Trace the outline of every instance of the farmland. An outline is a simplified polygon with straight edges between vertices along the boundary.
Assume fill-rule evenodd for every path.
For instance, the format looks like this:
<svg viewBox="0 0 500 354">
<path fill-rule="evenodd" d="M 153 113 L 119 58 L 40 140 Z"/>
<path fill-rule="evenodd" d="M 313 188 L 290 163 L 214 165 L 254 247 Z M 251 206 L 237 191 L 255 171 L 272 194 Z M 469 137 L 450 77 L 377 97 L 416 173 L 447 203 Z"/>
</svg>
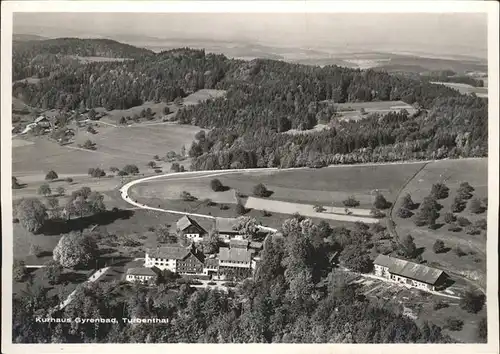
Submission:
<svg viewBox="0 0 500 354">
<path fill-rule="evenodd" d="M 481 285 L 485 280 L 486 266 L 485 262 L 486 242 L 484 231 L 478 235 L 469 235 L 463 230 L 456 232 L 449 231 L 444 221 L 444 214 L 450 211 L 452 202 L 460 183 L 466 181 L 474 188 L 473 196 L 482 199 L 487 197 L 487 159 L 468 159 L 464 160 L 452 160 L 429 163 L 416 175 L 400 193 L 400 198 L 409 192 L 414 202 L 420 203 L 430 192 L 433 183 L 444 182 L 450 189 L 448 198 L 437 200 L 442 207 L 437 223 L 439 227 L 434 230 L 423 227 L 416 227 L 412 218 L 404 219 L 393 217 L 396 224 L 396 229 L 400 237 L 410 233 L 414 237 L 416 245 L 423 248 L 422 257 L 430 264 L 434 264 L 442 268 L 457 272 L 477 281 Z M 455 215 L 465 217 L 474 223 L 478 219 L 486 218 L 486 214 L 472 214 L 467 207 L 465 210 Z M 448 252 L 436 254 L 432 249 L 433 244 L 438 238 L 443 240 L 446 247 L 451 248 Z M 467 253 L 461 256 L 457 255 L 453 250 L 457 245 Z M 395 211 L 399 207 L 401 199 L 397 199 Z"/>
<path fill-rule="evenodd" d="M 328 100 L 322 102 L 333 104 L 337 112 L 337 119 L 342 120 L 357 120 L 365 118 L 370 114 L 376 114 L 383 115 L 392 112 L 399 112 L 405 109 L 410 115 L 416 112 L 416 109 L 410 105 L 402 101 L 385 101 L 363 102 L 334 103 Z M 364 110 L 364 113 L 361 111 Z"/>
<path fill-rule="evenodd" d="M 485 84 L 486 87 L 476 87 L 466 84 L 461 83 L 445 82 L 433 82 L 433 83 L 447 86 L 457 90 L 461 93 L 464 94 L 469 94 L 474 93 L 479 97 L 488 97 L 488 93 L 487 82 Z"/>
</svg>

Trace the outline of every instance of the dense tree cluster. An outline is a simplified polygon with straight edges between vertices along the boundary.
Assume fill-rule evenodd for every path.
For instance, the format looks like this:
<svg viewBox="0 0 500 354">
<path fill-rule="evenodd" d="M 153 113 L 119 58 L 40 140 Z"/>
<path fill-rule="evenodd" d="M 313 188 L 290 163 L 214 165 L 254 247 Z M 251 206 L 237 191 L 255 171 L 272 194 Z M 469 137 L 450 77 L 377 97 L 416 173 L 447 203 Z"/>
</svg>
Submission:
<svg viewBox="0 0 500 354">
<path fill-rule="evenodd" d="M 118 323 L 36 323 L 33 318 L 45 315 L 61 299 L 50 297 L 45 290 L 29 285 L 25 293 L 14 296 L 13 317 L 13 339 L 17 343 L 50 342 L 57 343 L 96 342 L 173 343 L 177 342 L 198 343 L 324 343 L 328 342 L 343 343 L 437 343 L 450 341 L 437 326 L 426 323 L 418 325 L 414 321 L 371 302 L 362 296 L 355 284 L 348 284 L 342 271 L 333 269 L 327 254 L 332 251 L 332 241 L 342 245 L 347 263 L 357 258 L 355 248 L 365 250 L 365 242 L 370 232 L 367 225 L 359 223 L 352 230 L 315 225 L 310 220 L 296 217 L 287 221 L 281 229 L 281 234 L 265 238 L 260 264 L 253 279 L 248 279 L 227 293 L 206 289 L 195 289 L 187 285 L 176 285 L 169 275 L 155 286 L 129 285 L 118 283 L 87 283 L 77 288 L 73 301 L 56 315 L 60 318 L 118 318 Z M 168 323 L 130 325 L 121 321 L 122 317 L 169 319 Z M 365 253 L 354 263 L 364 268 Z M 57 282 L 58 270 L 54 264 L 50 271 Z"/>
<path fill-rule="evenodd" d="M 304 166 L 319 167 L 329 164 L 483 156 L 487 155 L 487 99 L 463 95 L 453 89 L 418 78 L 414 79 L 371 70 L 362 71 L 334 66 L 317 67 L 260 59 L 248 62 L 226 58 L 222 55 L 207 54 L 202 50 L 178 49 L 155 54 L 145 51 L 122 48 L 116 50 L 115 58 L 131 51 L 131 61 L 119 62 L 65 63 L 63 58 L 52 58 L 51 49 L 44 49 L 41 43 L 34 50 L 18 51 L 14 58 L 15 77 L 27 77 L 26 70 L 48 70 L 51 74 L 35 84 L 22 81 L 13 84 L 13 95 L 33 106 L 44 108 L 79 109 L 102 107 L 109 109 L 137 106 L 146 101 L 172 101 L 200 88 L 214 88 L 227 90 L 226 97 L 208 100 L 198 105 L 181 107 L 177 115 L 179 122 L 200 126 L 209 131 L 193 143 L 188 155 L 194 158 L 192 169 L 217 169 L 263 167 L 289 167 Z M 363 120 L 339 122 L 336 118 L 338 102 L 401 100 L 419 107 L 412 116 L 405 111 L 383 115 L 366 115 Z M 308 130 L 319 122 L 329 123 L 329 129 L 305 134 L 283 134 L 290 129 Z M 74 55 L 79 54 L 80 49 L 75 49 Z"/>
</svg>

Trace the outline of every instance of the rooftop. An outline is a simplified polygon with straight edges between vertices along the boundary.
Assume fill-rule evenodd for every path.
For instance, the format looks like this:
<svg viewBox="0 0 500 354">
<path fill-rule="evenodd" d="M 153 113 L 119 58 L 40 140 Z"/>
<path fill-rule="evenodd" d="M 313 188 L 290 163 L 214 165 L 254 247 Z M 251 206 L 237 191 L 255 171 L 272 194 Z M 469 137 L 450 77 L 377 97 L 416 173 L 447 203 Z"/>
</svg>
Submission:
<svg viewBox="0 0 500 354">
<path fill-rule="evenodd" d="M 231 249 L 232 248 L 244 248 L 244 249 L 248 248 L 250 242 L 247 240 L 245 240 L 231 239 L 229 243 Z"/>
<path fill-rule="evenodd" d="M 186 228 L 190 226 L 194 226 L 202 231 L 205 231 L 195 220 L 190 217 L 186 215 L 185 215 L 177 221 L 176 225 L 178 229 L 182 231 L 186 229 Z"/>
<path fill-rule="evenodd" d="M 423 282 L 431 285 L 435 284 L 438 279 L 444 272 L 438 269 L 396 258 L 379 254 L 374 262 L 374 264 L 383 266 L 389 268 L 390 273 Z"/>
<path fill-rule="evenodd" d="M 220 261 L 239 262 L 250 262 L 251 258 L 252 252 L 249 251 L 245 249 L 239 248 L 220 248 L 219 253 L 219 257 Z"/>
<path fill-rule="evenodd" d="M 188 248 L 180 246 L 161 246 L 163 247 L 151 248 L 146 250 L 146 254 L 148 254 L 151 258 L 174 259 L 181 260 L 186 258 L 191 252 L 191 248 Z"/>
<path fill-rule="evenodd" d="M 156 276 L 157 274 L 152 268 L 142 267 L 139 267 L 135 268 L 130 268 L 128 269 L 126 274 L 128 275 L 145 276 Z"/>
<path fill-rule="evenodd" d="M 233 229 L 233 226 L 237 224 L 237 220 L 234 218 L 223 218 L 217 217 L 216 219 L 215 226 L 218 232 L 221 233 L 236 233 L 238 232 Z"/>
</svg>

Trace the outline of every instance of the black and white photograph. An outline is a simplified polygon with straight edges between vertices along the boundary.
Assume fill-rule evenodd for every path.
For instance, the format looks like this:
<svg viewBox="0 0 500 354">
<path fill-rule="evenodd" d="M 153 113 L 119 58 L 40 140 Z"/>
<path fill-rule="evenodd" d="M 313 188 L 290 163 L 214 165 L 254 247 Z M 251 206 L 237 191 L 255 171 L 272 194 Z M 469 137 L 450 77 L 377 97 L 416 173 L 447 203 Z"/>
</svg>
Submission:
<svg viewBox="0 0 500 354">
<path fill-rule="evenodd" d="M 330 352 L 360 344 L 399 344 L 404 347 L 367 346 L 362 352 L 422 352 L 423 345 L 440 344 L 424 351 L 461 353 L 455 344 L 465 344 L 464 353 L 498 353 L 498 2 L 404 2 L 320 2 L 316 7 L 306 2 L 254 3 L 178 2 L 10 2 L 2 3 L 2 353 L 126 351 L 128 347 L 96 347 L 101 344 L 161 344 L 161 352 L 229 351 Z M 171 344 L 270 344 L 274 346 L 209 347 L 167 346 Z"/>
</svg>

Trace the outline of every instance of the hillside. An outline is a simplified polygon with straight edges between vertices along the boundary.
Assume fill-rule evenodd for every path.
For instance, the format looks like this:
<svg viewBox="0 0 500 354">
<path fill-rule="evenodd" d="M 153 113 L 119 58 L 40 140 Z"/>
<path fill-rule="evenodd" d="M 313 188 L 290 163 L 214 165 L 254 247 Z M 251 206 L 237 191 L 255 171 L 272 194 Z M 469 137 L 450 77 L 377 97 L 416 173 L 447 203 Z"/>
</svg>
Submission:
<svg viewBox="0 0 500 354">
<path fill-rule="evenodd" d="M 39 108 L 79 109 L 103 107 L 109 110 L 139 106 L 147 101 L 170 102 L 200 89 L 227 89 L 227 97 L 213 99 L 196 106 L 182 108 L 176 116 L 179 123 L 199 126 L 211 130 L 192 144 L 189 153 L 194 159 L 192 169 L 271 167 L 323 166 L 327 164 L 487 156 L 487 99 L 460 94 L 458 90 L 429 82 L 429 78 L 419 76 L 405 77 L 372 70 L 362 70 L 333 66 L 317 67 L 266 59 L 248 61 L 229 59 L 223 55 L 207 54 L 202 50 L 183 48 L 157 53 L 108 40 L 57 39 L 48 41 L 26 42 L 23 46 L 14 48 L 14 75 L 42 76 L 38 83 L 16 82 L 13 86 L 13 95 L 31 106 Z M 415 114 L 404 111 L 365 114 L 361 120 L 341 121 L 339 103 L 358 102 L 373 103 L 379 101 L 402 101 L 415 107 Z M 59 57 L 52 52 L 59 50 L 68 55 L 104 55 L 116 57 L 136 57 L 133 61 L 83 63 L 75 59 Z M 291 129 L 309 131 L 319 123 L 328 125 L 330 129 L 298 135 L 281 134 Z"/>
</svg>

